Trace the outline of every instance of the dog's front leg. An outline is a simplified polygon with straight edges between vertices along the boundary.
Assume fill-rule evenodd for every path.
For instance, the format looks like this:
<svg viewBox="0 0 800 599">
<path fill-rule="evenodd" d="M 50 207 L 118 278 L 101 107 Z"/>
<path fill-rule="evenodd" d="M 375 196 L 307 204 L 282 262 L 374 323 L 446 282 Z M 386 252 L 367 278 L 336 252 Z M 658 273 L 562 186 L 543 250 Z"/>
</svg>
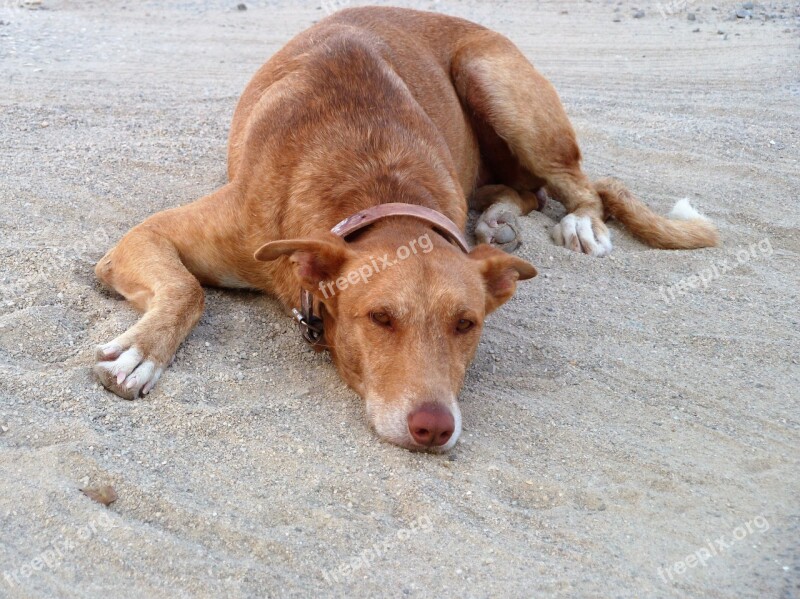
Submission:
<svg viewBox="0 0 800 599">
<path fill-rule="evenodd" d="M 104 284 L 120 293 L 144 314 L 134 326 L 112 341 L 97 347 L 94 372 L 105 387 L 124 398 L 133 399 L 150 391 L 173 358 L 178 347 L 200 319 L 204 304 L 204 293 L 200 283 L 223 286 L 226 281 L 235 280 L 235 248 L 241 243 L 234 238 L 238 200 L 235 189 L 229 185 L 193 204 L 156 214 L 129 232 L 118 245 L 106 254 L 96 266 L 96 274 Z"/>
<path fill-rule="evenodd" d="M 123 398 L 134 399 L 149 392 L 172 359 L 179 345 L 199 320 L 203 310 L 204 294 L 200 283 L 183 265 L 173 245 L 157 233 L 140 226 L 132 231 L 98 263 L 96 270 L 99 279 L 117 291 L 144 313 L 143 317 L 130 329 L 109 343 L 97 346 L 94 372 L 105 387 Z"/>
</svg>

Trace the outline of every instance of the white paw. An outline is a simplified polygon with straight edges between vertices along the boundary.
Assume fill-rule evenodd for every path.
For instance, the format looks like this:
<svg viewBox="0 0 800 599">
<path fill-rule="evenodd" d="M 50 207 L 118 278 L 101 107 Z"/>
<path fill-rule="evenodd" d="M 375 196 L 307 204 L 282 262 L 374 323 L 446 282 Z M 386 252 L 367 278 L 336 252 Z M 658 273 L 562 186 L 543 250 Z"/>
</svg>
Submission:
<svg viewBox="0 0 800 599">
<path fill-rule="evenodd" d="M 577 252 L 581 252 L 593 256 L 601 257 L 608 255 L 613 247 L 611 242 L 610 233 L 605 224 L 598 220 L 593 220 L 587 216 L 577 216 L 569 213 L 561 222 L 552 228 L 552 237 L 557 244 Z"/>
<path fill-rule="evenodd" d="M 500 202 L 489 207 L 479 218 L 475 228 L 475 234 L 479 243 L 487 243 L 506 252 L 513 252 L 521 244 L 521 237 L 517 221 L 520 211 L 518 206 Z"/>
<path fill-rule="evenodd" d="M 127 347 L 116 340 L 97 347 L 94 372 L 102 384 L 109 390 L 126 399 L 135 399 L 140 396 L 148 395 L 164 371 L 165 366 L 151 358 L 144 356 L 143 352 L 134 345 Z"/>
</svg>

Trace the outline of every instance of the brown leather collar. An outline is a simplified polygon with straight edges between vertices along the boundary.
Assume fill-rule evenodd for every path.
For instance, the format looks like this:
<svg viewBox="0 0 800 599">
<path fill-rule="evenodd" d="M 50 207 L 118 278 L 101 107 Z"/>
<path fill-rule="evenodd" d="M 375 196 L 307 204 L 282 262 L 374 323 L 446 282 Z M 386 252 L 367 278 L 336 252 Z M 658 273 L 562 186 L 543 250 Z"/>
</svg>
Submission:
<svg viewBox="0 0 800 599">
<path fill-rule="evenodd" d="M 467 254 L 470 250 L 468 244 L 461 232 L 454 222 L 440 213 L 424 206 L 401 203 L 388 203 L 374 206 L 357 213 L 345 219 L 332 228 L 331 232 L 345 239 L 350 235 L 384 218 L 394 216 L 406 216 L 415 218 L 433 225 L 435 230 L 462 249 Z"/>
<path fill-rule="evenodd" d="M 332 228 L 331 232 L 345 239 L 350 235 L 365 228 L 383 218 L 395 216 L 405 216 L 415 218 L 431 224 L 434 230 L 453 243 L 466 253 L 470 251 L 468 243 L 455 223 L 440 213 L 424 206 L 401 203 L 389 203 L 377 205 L 359 212 L 345 219 Z M 313 297 L 309 291 L 301 288 L 301 309 L 293 309 L 293 314 L 301 327 L 303 338 L 312 345 L 316 346 L 321 343 L 323 336 L 323 324 L 322 319 L 314 314 Z"/>
</svg>

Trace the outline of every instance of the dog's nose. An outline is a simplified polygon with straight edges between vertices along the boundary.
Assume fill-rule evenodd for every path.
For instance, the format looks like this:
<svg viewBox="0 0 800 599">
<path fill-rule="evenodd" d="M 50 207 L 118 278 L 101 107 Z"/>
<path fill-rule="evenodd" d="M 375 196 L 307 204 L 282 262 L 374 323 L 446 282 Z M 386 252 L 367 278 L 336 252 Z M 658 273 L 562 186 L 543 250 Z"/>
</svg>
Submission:
<svg viewBox="0 0 800 599">
<path fill-rule="evenodd" d="M 454 418 L 450 410 L 443 406 L 436 404 L 425 404 L 408 415 L 408 429 L 415 442 L 426 447 L 437 447 L 445 445 L 450 439 L 453 434 L 455 426 Z"/>
</svg>

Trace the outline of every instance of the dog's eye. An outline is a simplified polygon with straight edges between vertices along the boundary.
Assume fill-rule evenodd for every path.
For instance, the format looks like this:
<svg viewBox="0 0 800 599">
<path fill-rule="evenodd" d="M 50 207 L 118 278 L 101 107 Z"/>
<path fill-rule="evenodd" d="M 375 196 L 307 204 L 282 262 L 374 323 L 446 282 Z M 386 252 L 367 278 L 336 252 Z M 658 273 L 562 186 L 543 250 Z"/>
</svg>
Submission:
<svg viewBox="0 0 800 599">
<path fill-rule="evenodd" d="M 387 328 L 391 326 L 391 317 L 387 313 L 383 312 L 374 312 L 370 314 L 371 321 L 376 324 L 383 327 L 387 327 Z"/>
<path fill-rule="evenodd" d="M 457 324 L 456 327 L 457 332 L 464 333 L 472 329 L 475 325 L 475 323 L 469 320 L 465 319 L 460 319 Z"/>
</svg>

